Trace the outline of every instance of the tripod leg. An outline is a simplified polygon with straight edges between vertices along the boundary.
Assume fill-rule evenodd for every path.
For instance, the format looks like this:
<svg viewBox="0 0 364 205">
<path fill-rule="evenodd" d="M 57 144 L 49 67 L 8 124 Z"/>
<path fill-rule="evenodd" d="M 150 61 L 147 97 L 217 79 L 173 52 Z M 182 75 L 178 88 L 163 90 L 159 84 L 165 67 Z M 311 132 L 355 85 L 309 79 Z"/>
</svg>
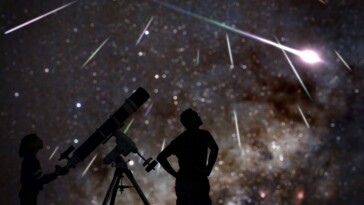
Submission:
<svg viewBox="0 0 364 205">
<path fill-rule="evenodd" d="M 130 181 L 133 185 L 140 197 L 145 205 L 150 205 L 149 201 L 147 199 L 139 186 L 136 181 L 132 173 L 128 168 L 125 172 L 125 173 L 129 179 Z"/>
<path fill-rule="evenodd" d="M 122 176 L 118 176 L 118 178 L 117 182 L 114 186 L 114 190 L 113 188 L 112 193 L 111 199 L 109 205 L 114 205 L 115 203 L 116 196 L 118 191 L 119 185 L 119 184 L 122 185 L 121 182 Z"/>
<path fill-rule="evenodd" d="M 110 200 L 111 194 L 113 195 L 111 196 L 114 196 L 114 192 L 117 192 L 119 181 L 120 183 L 120 177 L 117 173 L 117 170 L 115 170 L 113 178 L 111 183 L 109 187 L 106 195 L 102 204 L 103 205 L 108 205 L 108 204 Z M 114 204 L 115 199 L 114 197 L 113 202 Z"/>
</svg>

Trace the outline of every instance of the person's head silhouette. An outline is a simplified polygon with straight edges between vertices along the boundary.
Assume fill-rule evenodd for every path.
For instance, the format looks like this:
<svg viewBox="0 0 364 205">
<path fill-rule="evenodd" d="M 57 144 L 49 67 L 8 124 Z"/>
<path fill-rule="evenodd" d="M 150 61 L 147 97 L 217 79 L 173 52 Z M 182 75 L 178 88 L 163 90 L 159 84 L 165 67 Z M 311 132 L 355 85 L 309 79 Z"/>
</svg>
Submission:
<svg viewBox="0 0 364 205">
<path fill-rule="evenodd" d="M 195 111 L 190 108 L 182 112 L 180 116 L 180 120 L 183 125 L 186 129 L 197 129 L 203 124 L 201 119 L 196 111 Z"/>
<path fill-rule="evenodd" d="M 35 155 L 39 150 L 43 148 L 43 142 L 37 135 L 32 133 L 33 134 L 29 134 L 23 137 L 20 144 L 19 155 L 20 158 L 23 158 L 30 155 Z"/>
</svg>

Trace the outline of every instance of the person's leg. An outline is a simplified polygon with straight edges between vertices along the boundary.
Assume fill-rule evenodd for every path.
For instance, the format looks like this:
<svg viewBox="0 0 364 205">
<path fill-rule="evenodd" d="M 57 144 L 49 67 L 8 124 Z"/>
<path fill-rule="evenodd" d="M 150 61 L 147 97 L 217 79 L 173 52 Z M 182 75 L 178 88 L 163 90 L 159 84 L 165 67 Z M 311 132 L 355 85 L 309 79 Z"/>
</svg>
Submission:
<svg viewBox="0 0 364 205">
<path fill-rule="evenodd" d="M 176 179 L 176 184 L 175 189 L 177 198 L 176 205 L 191 205 L 191 182 L 190 182 L 186 180 Z"/>
<path fill-rule="evenodd" d="M 211 205 L 212 203 L 209 195 L 210 187 L 208 179 L 205 179 L 201 180 L 194 182 L 191 188 L 193 188 L 190 190 L 193 198 L 190 200 L 194 202 L 191 204 L 198 205 Z"/>
<path fill-rule="evenodd" d="M 37 203 L 37 192 L 31 191 L 27 191 L 21 190 L 19 194 L 20 202 L 21 205 L 36 205 Z"/>
</svg>

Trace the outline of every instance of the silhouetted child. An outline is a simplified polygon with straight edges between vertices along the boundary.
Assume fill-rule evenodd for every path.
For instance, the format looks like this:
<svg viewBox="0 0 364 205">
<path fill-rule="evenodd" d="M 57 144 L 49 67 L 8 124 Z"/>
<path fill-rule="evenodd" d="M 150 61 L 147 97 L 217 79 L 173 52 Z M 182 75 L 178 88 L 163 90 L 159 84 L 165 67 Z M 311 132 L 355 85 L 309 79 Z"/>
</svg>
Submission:
<svg viewBox="0 0 364 205">
<path fill-rule="evenodd" d="M 202 124 L 201 119 L 197 113 L 191 109 L 188 109 L 180 114 L 180 121 L 186 129 L 183 133 L 178 136 L 158 155 L 157 159 L 163 168 L 170 174 L 176 178 L 176 184 L 175 188 L 177 197 L 177 205 L 211 205 L 211 200 L 209 196 L 210 187 L 208 179 L 218 155 L 218 147 L 213 137 L 208 131 L 200 129 L 199 128 Z M 175 155 L 178 159 L 179 169 L 177 173 L 166 159 L 172 155 Z M 208 147 L 210 149 L 210 153 L 208 157 Z"/>
<path fill-rule="evenodd" d="M 35 134 L 29 134 L 24 137 L 21 141 L 19 152 L 20 158 L 23 158 L 21 168 L 21 188 L 19 194 L 21 205 L 37 205 L 37 196 L 39 192 L 43 189 L 43 185 L 48 183 L 56 179 L 58 175 L 63 175 L 67 173 L 67 171 L 59 166 L 56 166 L 55 172 L 48 174 L 43 174 L 40 165 L 39 161 L 36 156 L 39 150 L 43 148 L 43 141 Z"/>
</svg>

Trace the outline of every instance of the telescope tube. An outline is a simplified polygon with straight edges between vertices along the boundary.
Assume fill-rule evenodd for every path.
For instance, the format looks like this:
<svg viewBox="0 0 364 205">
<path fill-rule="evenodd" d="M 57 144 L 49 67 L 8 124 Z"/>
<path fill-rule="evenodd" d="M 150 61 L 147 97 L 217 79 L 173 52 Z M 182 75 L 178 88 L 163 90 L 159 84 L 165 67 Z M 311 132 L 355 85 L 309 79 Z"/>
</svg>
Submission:
<svg viewBox="0 0 364 205">
<path fill-rule="evenodd" d="M 110 116 L 108 120 L 107 120 L 78 148 L 74 152 L 67 165 L 68 168 L 73 167 L 78 163 L 82 161 L 98 147 L 103 141 L 107 139 L 109 135 L 113 133 L 117 129 L 119 129 L 126 119 L 147 101 L 150 97 L 147 91 L 140 87 L 128 98 L 126 99 L 124 104 Z"/>
</svg>

